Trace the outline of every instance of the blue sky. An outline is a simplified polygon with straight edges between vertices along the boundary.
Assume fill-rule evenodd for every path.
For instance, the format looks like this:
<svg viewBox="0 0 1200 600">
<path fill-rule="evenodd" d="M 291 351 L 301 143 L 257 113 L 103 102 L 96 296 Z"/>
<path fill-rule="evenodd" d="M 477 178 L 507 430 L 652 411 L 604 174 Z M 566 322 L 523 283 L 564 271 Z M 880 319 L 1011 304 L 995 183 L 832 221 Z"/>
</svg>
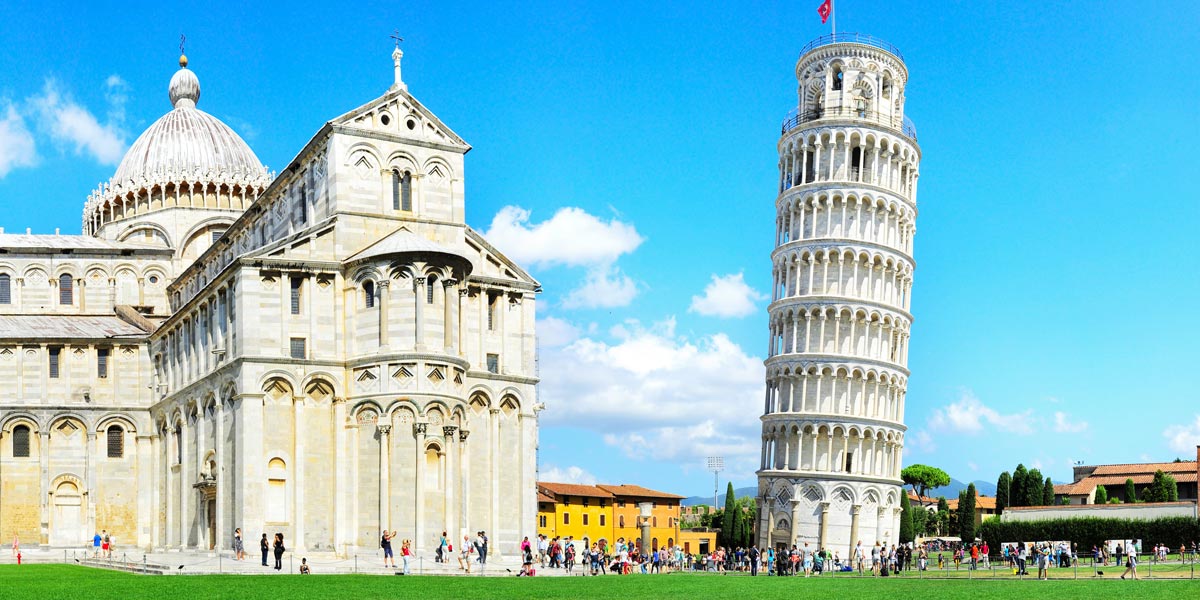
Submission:
<svg viewBox="0 0 1200 600">
<path fill-rule="evenodd" d="M 828 32 L 811 2 L 677 3 L 359 3 L 339 12 L 331 4 L 9 3 L 0 26 L 0 225 L 9 231 L 77 233 L 83 200 L 96 184 L 109 178 L 132 139 L 170 107 L 166 95 L 181 31 L 204 91 L 199 106 L 234 127 L 273 170 L 285 166 L 322 123 L 381 94 L 391 82 L 391 30 L 405 36 L 404 76 L 412 93 L 475 148 L 467 157 L 467 221 L 532 270 L 547 290 L 539 301 L 544 413 L 539 460 L 545 477 L 640 484 L 687 494 L 708 493 L 703 457 L 722 453 L 735 486 L 751 485 L 757 463 L 770 265 L 779 123 L 796 104 L 794 63 L 807 40 Z M 1200 439 L 1200 408 L 1192 379 L 1200 328 L 1190 313 L 1200 292 L 1195 231 L 1200 219 L 1193 146 L 1200 137 L 1200 81 L 1191 70 L 1200 57 L 1200 10 L 1191 2 L 966 3 L 839 1 L 838 30 L 871 33 L 900 47 L 910 71 L 906 110 L 918 128 L 922 150 L 906 461 L 939 465 L 961 480 L 987 479 L 1023 460 L 1059 480 L 1069 479 L 1071 461 L 1094 463 L 1191 458 Z"/>
</svg>

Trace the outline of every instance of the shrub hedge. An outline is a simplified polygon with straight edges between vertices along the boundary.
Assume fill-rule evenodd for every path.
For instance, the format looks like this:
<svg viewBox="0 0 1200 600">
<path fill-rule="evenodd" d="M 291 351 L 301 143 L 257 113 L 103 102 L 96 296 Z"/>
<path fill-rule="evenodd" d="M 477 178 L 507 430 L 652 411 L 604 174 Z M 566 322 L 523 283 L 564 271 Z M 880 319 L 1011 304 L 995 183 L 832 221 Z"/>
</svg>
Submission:
<svg viewBox="0 0 1200 600">
<path fill-rule="evenodd" d="M 1177 548 L 1185 544 L 1190 547 L 1193 542 L 1200 541 L 1200 520 L 1189 517 L 1170 517 L 1148 520 L 1091 517 L 1020 522 L 1001 522 L 997 516 L 986 521 L 980 526 L 979 535 L 992 548 L 1000 549 L 1000 544 L 1007 542 L 1068 541 L 1077 544 L 1078 550 L 1082 555 L 1107 540 L 1128 539 L 1141 539 L 1143 548 L 1149 548 L 1158 543 L 1164 543 L 1170 548 Z"/>
</svg>

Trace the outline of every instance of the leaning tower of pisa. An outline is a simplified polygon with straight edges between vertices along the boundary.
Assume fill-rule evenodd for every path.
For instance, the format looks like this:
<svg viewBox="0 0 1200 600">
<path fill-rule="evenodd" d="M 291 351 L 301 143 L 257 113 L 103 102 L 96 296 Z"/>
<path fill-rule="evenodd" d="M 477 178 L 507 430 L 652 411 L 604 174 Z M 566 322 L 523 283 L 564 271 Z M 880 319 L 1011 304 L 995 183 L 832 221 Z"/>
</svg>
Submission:
<svg viewBox="0 0 1200 600">
<path fill-rule="evenodd" d="M 803 48 L 796 68 L 799 107 L 784 121 L 779 142 L 779 189 L 772 265 L 774 286 L 769 311 L 770 336 L 759 477 L 759 544 L 776 546 L 807 543 L 847 555 L 859 540 L 867 547 L 898 542 L 900 505 L 907 352 L 911 324 L 910 295 L 914 268 L 913 251 L 920 152 L 914 128 L 903 112 L 908 73 L 900 51 L 884 41 L 858 34 L 837 34 L 816 39 Z"/>
</svg>

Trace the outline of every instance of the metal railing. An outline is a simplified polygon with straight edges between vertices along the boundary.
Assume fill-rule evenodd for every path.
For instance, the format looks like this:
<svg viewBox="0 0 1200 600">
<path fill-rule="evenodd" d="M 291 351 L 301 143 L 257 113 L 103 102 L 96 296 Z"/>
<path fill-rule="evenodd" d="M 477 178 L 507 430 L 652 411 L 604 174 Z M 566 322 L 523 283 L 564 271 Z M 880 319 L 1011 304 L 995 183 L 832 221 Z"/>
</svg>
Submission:
<svg viewBox="0 0 1200 600">
<path fill-rule="evenodd" d="M 904 57 L 897 47 L 890 43 L 878 38 L 869 35 L 856 33 L 836 33 L 819 37 L 806 44 L 800 51 L 801 56 L 816 48 L 823 46 L 842 43 L 851 43 L 869 46 L 887 51 L 903 61 Z"/>
<path fill-rule="evenodd" d="M 854 119 L 861 120 L 898 130 L 904 135 L 915 141 L 917 140 L 917 131 L 911 120 L 906 117 L 900 118 L 873 110 L 859 110 L 849 107 L 838 107 L 838 108 L 803 111 L 790 113 L 781 125 L 781 135 L 805 123 L 825 119 Z"/>
</svg>

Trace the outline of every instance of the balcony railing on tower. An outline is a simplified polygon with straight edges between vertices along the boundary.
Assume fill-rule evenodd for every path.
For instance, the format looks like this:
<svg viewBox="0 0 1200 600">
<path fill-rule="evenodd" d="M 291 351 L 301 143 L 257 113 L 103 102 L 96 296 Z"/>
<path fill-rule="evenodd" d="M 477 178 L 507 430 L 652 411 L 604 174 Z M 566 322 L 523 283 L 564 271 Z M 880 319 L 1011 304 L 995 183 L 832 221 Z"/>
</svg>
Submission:
<svg viewBox="0 0 1200 600">
<path fill-rule="evenodd" d="M 877 111 L 865 110 L 859 110 L 852 107 L 838 107 L 829 109 L 802 111 L 793 110 L 785 119 L 781 128 L 781 136 L 805 123 L 824 119 L 853 120 L 861 120 L 898 130 L 904 135 L 915 141 L 917 140 L 917 131 L 912 121 L 906 117 L 900 118 Z"/>
<path fill-rule="evenodd" d="M 848 32 L 827 35 L 816 38 L 804 46 L 800 52 L 801 56 L 818 47 L 842 43 L 851 43 L 871 46 L 891 53 L 903 62 L 904 58 L 897 47 L 881 39 L 868 35 Z"/>
</svg>

